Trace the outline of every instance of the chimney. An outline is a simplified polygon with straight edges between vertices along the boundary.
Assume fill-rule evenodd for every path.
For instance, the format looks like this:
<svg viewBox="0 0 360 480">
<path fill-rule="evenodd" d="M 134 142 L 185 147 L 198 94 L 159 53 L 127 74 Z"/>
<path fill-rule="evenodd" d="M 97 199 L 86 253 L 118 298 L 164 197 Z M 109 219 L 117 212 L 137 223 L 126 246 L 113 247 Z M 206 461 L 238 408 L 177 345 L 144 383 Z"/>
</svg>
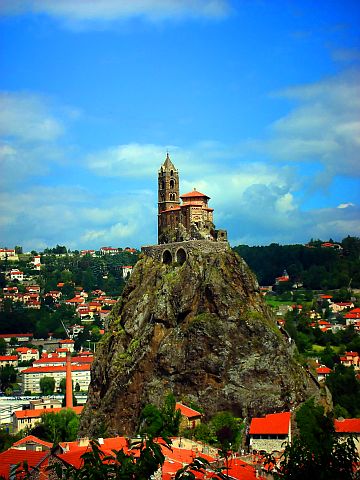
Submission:
<svg viewBox="0 0 360 480">
<path fill-rule="evenodd" d="M 71 362 L 71 354 L 69 350 L 66 354 L 66 398 L 65 404 L 66 408 L 72 408 L 73 406 L 73 398 L 72 383 Z"/>
</svg>

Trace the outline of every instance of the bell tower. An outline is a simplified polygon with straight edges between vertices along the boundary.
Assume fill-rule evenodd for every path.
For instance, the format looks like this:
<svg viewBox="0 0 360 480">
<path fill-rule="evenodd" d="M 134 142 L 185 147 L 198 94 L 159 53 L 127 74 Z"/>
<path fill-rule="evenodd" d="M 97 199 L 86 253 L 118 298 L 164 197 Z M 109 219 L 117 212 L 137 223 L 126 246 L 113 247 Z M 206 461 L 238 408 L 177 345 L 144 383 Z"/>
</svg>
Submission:
<svg viewBox="0 0 360 480">
<path fill-rule="evenodd" d="M 158 237 L 160 238 L 162 232 L 168 225 L 163 224 L 166 220 L 166 216 L 162 216 L 160 213 L 180 205 L 179 186 L 179 175 L 178 171 L 173 164 L 167 152 L 166 158 L 158 173 Z"/>
<path fill-rule="evenodd" d="M 166 158 L 158 173 L 158 214 L 165 210 L 167 210 L 175 206 L 180 205 L 179 186 L 179 175 L 170 158 L 168 152 Z"/>
</svg>

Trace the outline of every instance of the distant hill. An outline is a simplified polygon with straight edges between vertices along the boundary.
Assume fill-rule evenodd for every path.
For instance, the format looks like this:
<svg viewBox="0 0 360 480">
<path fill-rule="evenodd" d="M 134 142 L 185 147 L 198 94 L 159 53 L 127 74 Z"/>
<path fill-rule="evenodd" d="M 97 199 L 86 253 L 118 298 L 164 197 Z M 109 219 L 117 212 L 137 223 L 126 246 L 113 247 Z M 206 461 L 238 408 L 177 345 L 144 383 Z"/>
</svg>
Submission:
<svg viewBox="0 0 360 480">
<path fill-rule="evenodd" d="M 305 289 L 338 289 L 344 287 L 360 288 L 360 238 L 348 236 L 338 243 L 313 240 L 306 245 L 287 245 L 271 244 L 267 246 L 256 246 L 240 245 L 233 248 L 247 263 L 257 276 L 260 285 L 273 285 L 276 277 L 281 276 L 285 268 L 288 273 L 292 283 L 297 282 L 303 283 Z"/>
</svg>

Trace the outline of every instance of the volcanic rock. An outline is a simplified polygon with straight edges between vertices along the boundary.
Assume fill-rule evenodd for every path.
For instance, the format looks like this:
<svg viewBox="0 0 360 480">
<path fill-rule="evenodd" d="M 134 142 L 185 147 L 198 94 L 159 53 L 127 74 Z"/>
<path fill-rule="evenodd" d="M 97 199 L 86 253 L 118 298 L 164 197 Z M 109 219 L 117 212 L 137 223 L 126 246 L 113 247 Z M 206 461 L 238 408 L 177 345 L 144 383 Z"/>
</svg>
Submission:
<svg viewBox="0 0 360 480">
<path fill-rule="evenodd" d="M 94 436 L 101 425 L 110 433 L 133 434 L 136 430 L 141 409 L 148 403 L 161 405 L 165 395 L 172 391 L 178 401 L 192 402 L 202 407 L 207 418 L 225 409 L 240 417 L 257 416 L 294 407 L 315 392 L 317 387 L 302 367 L 294 359 L 294 346 L 285 332 L 280 332 L 272 313 L 263 300 L 256 279 L 242 258 L 228 248 L 218 251 L 201 248 L 201 242 L 197 242 L 182 263 L 163 263 L 160 258 L 144 255 L 138 261 L 119 301 L 113 310 L 107 330 L 99 346 L 92 368 L 92 378 L 87 401 L 81 421 L 81 432 Z"/>
</svg>

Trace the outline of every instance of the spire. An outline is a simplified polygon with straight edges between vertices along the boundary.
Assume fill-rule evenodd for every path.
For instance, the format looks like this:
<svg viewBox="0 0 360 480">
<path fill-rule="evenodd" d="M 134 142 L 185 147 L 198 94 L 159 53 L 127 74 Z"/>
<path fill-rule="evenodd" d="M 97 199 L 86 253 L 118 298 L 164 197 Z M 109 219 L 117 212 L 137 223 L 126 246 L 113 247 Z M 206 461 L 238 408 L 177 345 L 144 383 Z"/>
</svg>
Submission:
<svg viewBox="0 0 360 480">
<path fill-rule="evenodd" d="M 166 157 L 166 158 L 163 164 L 163 166 L 166 170 L 170 169 L 175 170 L 175 168 L 171 160 L 168 151 Z"/>
</svg>

